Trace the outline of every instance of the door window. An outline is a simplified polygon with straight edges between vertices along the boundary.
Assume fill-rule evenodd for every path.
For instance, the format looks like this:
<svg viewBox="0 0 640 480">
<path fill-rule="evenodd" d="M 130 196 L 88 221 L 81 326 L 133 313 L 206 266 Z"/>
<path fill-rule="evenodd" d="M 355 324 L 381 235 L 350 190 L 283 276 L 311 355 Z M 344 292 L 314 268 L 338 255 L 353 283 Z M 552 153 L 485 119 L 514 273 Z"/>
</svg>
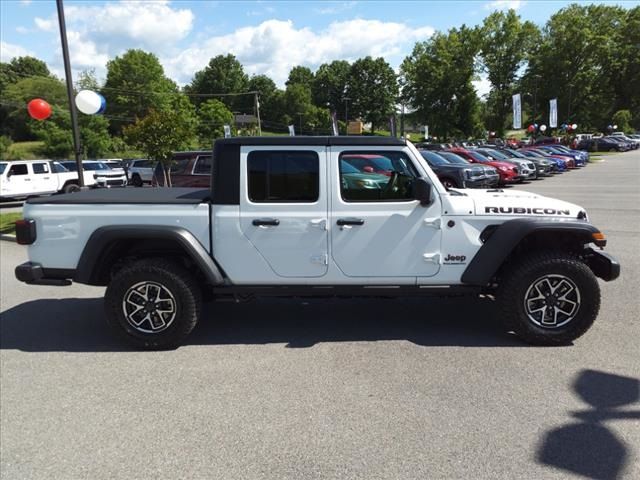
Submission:
<svg viewBox="0 0 640 480">
<path fill-rule="evenodd" d="M 249 199 L 255 203 L 314 203 L 318 201 L 319 195 L 319 158 L 316 152 L 308 151 L 254 151 L 249 153 L 247 162 L 248 170 L 248 187 Z"/>
<path fill-rule="evenodd" d="M 33 167 L 34 174 L 45 174 L 49 173 L 49 169 L 47 164 L 45 163 L 35 163 L 34 162 Z"/>
<path fill-rule="evenodd" d="M 200 175 L 210 175 L 212 168 L 212 156 L 199 156 L 196 160 L 195 166 L 194 167 L 193 174 Z"/>
<path fill-rule="evenodd" d="M 12 165 L 8 173 L 8 174 L 13 175 L 27 175 L 28 173 L 28 169 L 26 164 L 15 164 L 13 165 Z"/>
<path fill-rule="evenodd" d="M 371 202 L 414 201 L 413 183 L 418 174 L 414 166 L 406 155 L 402 152 L 383 152 L 361 151 L 359 152 L 344 152 L 340 154 L 339 160 L 341 197 L 348 202 Z"/>
</svg>

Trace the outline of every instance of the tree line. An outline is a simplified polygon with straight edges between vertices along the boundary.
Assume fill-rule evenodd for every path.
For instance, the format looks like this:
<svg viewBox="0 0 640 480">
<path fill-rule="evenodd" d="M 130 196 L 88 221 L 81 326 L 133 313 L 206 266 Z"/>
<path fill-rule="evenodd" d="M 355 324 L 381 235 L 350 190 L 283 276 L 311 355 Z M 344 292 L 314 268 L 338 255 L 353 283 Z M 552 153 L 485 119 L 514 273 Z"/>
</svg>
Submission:
<svg viewBox="0 0 640 480">
<path fill-rule="evenodd" d="M 159 158 L 173 150 L 211 146 L 212 139 L 223 136 L 223 126 L 233 124 L 234 114 L 260 114 L 263 131 L 284 133 L 291 123 L 304 134 L 329 134 L 331 125 L 330 112 L 335 111 L 344 132 L 346 119 L 359 119 L 371 125 L 371 131 L 385 128 L 389 117 L 403 110 L 409 123 L 429 125 L 431 134 L 443 138 L 483 137 L 488 130 L 502 136 L 512 123 L 511 95 L 521 93 L 523 100 L 523 125 L 547 123 L 550 99 L 558 98 L 558 123 L 578 123 L 580 131 L 603 130 L 617 118 L 621 128 L 640 129 L 640 7 L 628 9 L 611 5 L 571 5 L 556 12 L 542 28 L 521 19 L 514 10 L 491 12 L 479 26 L 451 28 L 416 44 L 397 72 L 382 58 L 365 57 L 352 62 L 337 60 L 321 65 L 314 71 L 303 65 L 292 68 L 283 89 L 266 75 L 248 75 L 241 64 L 232 54 L 216 56 L 182 88 L 169 78 L 155 54 L 133 48 L 107 62 L 105 82 L 99 83 L 91 71 L 81 73 L 75 88 L 97 90 L 107 99 L 107 114 L 100 116 L 80 115 L 81 141 L 86 157 L 101 157 L 134 148 Z M 62 81 L 51 74 L 43 61 L 30 57 L 19 57 L 0 65 L 0 113 L 2 142 L 41 139 L 45 145 L 43 154 L 55 158 L 69 156 L 72 149 L 66 89 Z M 25 106 L 30 98 L 42 97 L 52 105 L 55 114 L 44 123 L 29 119 Z M 481 99 L 472 83 L 480 78 L 488 79 L 491 91 Z M 256 125 L 248 124 L 240 134 L 256 134 Z"/>
</svg>

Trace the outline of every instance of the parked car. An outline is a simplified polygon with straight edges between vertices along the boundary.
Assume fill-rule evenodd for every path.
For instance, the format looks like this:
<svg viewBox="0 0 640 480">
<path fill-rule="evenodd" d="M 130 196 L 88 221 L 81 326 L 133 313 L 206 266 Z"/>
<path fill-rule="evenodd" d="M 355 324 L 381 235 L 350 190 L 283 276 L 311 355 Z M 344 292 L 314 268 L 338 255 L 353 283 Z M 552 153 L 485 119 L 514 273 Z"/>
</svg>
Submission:
<svg viewBox="0 0 640 480">
<path fill-rule="evenodd" d="M 91 173 L 97 184 L 97 186 L 109 188 L 114 187 L 123 187 L 127 185 L 127 178 L 124 169 L 112 169 L 103 162 L 92 160 L 87 160 L 82 162 L 83 170 Z M 77 166 L 75 161 L 62 161 L 61 164 L 70 171 L 77 171 Z"/>
<path fill-rule="evenodd" d="M 510 158 L 514 159 L 518 159 L 527 160 L 533 162 L 537 168 L 538 176 L 548 176 L 552 174 L 556 169 L 556 164 L 552 161 L 545 158 L 541 156 L 539 157 L 528 157 L 519 152 L 519 151 L 506 148 L 501 148 L 503 149 L 498 149 L 502 154 Z"/>
<path fill-rule="evenodd" d="M 499 185 L 500 181 L 500 176 L 498 172 L 497 168 L 489 165 L 481 164 L 476 164 L 474 165 L 484 169 L 485 176 L 488 180 L 489 187 L 495 187 Z M 439 155 L 450 163 L 457 165 L 468 166 L 472 164 L 462 157 L 455 153 L 447 151 L 442 151 L 437 153 Z"/>
<path fill-rule="evenodd" d="M 478 163 L 484 165 L 494 166 L 498 171 L 500 178 L 500 185 L 520 182 L 524 179 L 519 172 L 518 167 L 509 162 L 495 161 L 491 160 L 477 151 L 460 148 L 454 148 L 447 151 L 455 153 L 471 163 Z"/>
<path fill-rule="evenodd" d="M 640 140 L 631 138 L 623 134 L 624 135 L 615 135 L 617 136 L 612 135 L 611 138 L 617 141 L 626 143 L 630 148 L 631 149 L 637 149 L 640 145 Z"/>
<path fill-rule="evenodd" d="M 576 167 L 580 167 L 585 166 L 588 160 L 589 156 L 587 152 L 569 149 L 568 147 L 561 145 L 544 145 L 537 148 L 549 153 L 566 156 L 573 158 Z"/>
<path fill-rule="evenodd" d="M 617 141 L 612 137 L 603 137 L 595 139 L 590 143 L 588 147 L 590 151 L 606 151 L 615 152 L 613 151 L 624 152 L 630 150 L 630 146 L 622 142 Z"/>
<path fill-rule="evenodd" d="M 537 158 L 544 158 L 554 163 L 555 167 L 554 171 L 560 173 L 565 171 L 568 169 L 567 164 L 567 159 L 540 153 L 532 149 L 526 148 L 518 151 L 520 154 L 533 160 Z"/>
<path fill-rule="evenodd" d="M 516 165 L 521 176 L 525 179 L 530 180 L 534 180 L 538 178 L 537 168 L 534 162 L 528 159 L 512 158 L 494 148 L 478 148 L 477 151 L 493 161 L 501 161 L 511 163 Z"/>
<path fill-rule="evenodd" d="M 4 161 L 0 162 L 0 199 L 24 198 L 32 196 L 59 193 L 72 193 L 80 190 L 77 173 L 70 171 L 59 163 L 48 159 L 42 160 L 32 160 Z M 83 178 L 86 186 L 92 186 L 97 184 L 91 172 L 85 172 Z"/>
<path fill-rule="evenodd" d="M 451 163 L 436 152 L 424 150 L 419 150 L 422 156 L 437 176 L 442 184 L 447 188 L 491 188 L 491 179 L 488 178 L 483 167 L 479 165 L 473 165 L 469 163 L 462 165 Z"/>
<path fill-rule="evenodd" d="M 133 185 L 137 187 L 141 187 L 145 184 L 151 184 L 156 164 L 154 161 L 147 159 L 131 159 L 126 164 L 126 171 L 129 184 Z"/>
<path fill-rule="evenodd" d="M 570 155 L 564 154 L 553 153 L 545 150 L 537 146 L 535 147 L 528 147 L 525 149 L 533 153 L 537 156 L 542 156 L 548 158 L 554 158 L 563 161 L 567 169 L 575 168 L 576 164 L 574 157 Z"/>
<path fill-rule="evenodd" d="M 170 168 L 171 184 L 174 187 L 208 187 L 210 184 L 210 179 L 212 168 L 212 153 L 210 149 L 205 151 L 195 151 L 175 152 L 173 156 L 173 162 Z M 162 176 L 155 174 L 151 185 L 164 186 L 164 180 Z"/>
</svg>

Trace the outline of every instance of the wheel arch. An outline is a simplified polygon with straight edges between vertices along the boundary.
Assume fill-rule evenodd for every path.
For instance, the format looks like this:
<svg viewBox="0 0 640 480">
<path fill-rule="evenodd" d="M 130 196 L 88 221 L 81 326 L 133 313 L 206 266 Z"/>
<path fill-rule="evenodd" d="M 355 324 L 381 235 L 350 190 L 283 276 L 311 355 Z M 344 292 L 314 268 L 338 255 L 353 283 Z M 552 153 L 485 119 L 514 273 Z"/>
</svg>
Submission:
<svg viewBox="0 0 640 480">
<path fill-rule="evenodd" d="M 113 273 L 129 261 L 141 258 L 155 257 L 179 259 L 204 282 L 213 285 L 224 284 L 224 274 L 203 246 L 190 232 L 183 228 L 170 226 L 151 226 L 112 225 L 98 228 L 90 236 L 80 257 L 73 280 L 79 283 L 102 286 L 107 285 Z"/>
<path fill-rule="evenodd" d="M 480 239 L 484 242 L 463 273 L 461 280 L 464 284 L 487 285 L 511 259 L 526 251 L 550 249 L 579 253 L 583 250 L 585 245 L 594 241 L 593 234 L 600 231 L 589 223 L 573 221 L 569 222 L 532 219 L 523 218 L 510 220 L 500 225 L 491 225 L 482 232 Z"/>
</svg>

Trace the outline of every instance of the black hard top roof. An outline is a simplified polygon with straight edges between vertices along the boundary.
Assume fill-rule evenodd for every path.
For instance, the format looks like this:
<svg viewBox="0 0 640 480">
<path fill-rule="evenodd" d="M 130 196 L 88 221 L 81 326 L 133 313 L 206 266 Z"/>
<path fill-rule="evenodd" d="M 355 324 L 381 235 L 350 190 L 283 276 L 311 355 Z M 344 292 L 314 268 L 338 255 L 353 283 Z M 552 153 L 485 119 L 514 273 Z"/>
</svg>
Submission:
<svg viewBox="0 0 640 480">
<path fill-rule="evenodd" d="M 270 137 L 236 137 L 216 140 L 216 144 L 229 145 L 268 146 L 333 146 L 402 146 L 406 145 L 406 141 L 395 137 L 359 136 L 274 136 Z"/>
</svg>

